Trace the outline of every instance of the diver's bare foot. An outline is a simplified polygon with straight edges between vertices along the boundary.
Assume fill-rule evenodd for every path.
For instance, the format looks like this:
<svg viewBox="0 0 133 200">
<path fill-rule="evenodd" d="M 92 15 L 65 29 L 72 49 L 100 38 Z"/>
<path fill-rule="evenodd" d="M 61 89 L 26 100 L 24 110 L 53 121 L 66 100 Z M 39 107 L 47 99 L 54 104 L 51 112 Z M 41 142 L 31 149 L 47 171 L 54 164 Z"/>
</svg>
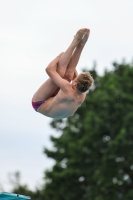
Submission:
<svg viewBox="0 0 133 200">
<path fill-rule="evenodd" d="M 87 29 L 80 42 L 79 45 L 84 46 L 86 43 L 88 39 L 90 34 L 90 30 L 88 29 Z"/>
<path fill-rule="evenodd" d="M 76 47 L 80 42 L 88 29 L 87 28 L 83 28 L 79 30 L 78 31 L 74 37 L 73 44 L 75 44 Z"/>
</svg>

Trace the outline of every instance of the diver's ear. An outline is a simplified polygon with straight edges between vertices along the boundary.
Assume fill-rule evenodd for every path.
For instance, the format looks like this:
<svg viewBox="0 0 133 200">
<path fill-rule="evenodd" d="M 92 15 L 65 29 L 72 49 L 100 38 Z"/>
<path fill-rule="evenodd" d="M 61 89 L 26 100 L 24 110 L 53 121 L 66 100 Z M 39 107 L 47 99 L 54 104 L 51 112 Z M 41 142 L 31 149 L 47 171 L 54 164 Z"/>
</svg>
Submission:
<svg viewBox="0 0 133 200">
<path fill-rule="evenodd" d="M 77 86 L 77 82 L 75 80 L 74 82 L 74 86 Z"/>
</svg>

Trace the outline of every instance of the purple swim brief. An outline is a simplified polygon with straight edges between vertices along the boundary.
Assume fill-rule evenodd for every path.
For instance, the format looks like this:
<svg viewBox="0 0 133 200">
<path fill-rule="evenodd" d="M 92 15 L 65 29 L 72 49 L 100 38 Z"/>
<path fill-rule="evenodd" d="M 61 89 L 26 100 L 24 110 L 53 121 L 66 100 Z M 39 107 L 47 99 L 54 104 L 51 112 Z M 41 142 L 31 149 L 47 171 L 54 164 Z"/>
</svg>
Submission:
<svg viewBox="0 0 133 200">
<path fill-rule="evenodd" d="M 41 101 L 33 102 L 32 100 L 32 105 L 36 112 L 38 108 L 44 103 L 45 103 L 45 101 Z"/>
</svg>

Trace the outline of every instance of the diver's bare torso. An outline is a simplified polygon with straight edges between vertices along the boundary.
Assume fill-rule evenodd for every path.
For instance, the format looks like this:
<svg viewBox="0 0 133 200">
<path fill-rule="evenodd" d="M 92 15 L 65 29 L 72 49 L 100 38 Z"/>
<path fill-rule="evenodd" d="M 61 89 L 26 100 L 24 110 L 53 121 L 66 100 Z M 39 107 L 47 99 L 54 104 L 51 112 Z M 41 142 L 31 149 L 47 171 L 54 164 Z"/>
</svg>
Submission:
<svg viewBox="0 0 133 200">
<path fill-rule="evenodd" d="M 69 88 L 69 92 L 65 92 L 60 89 L 58 93 L 55 97 L 52 97 L 46 100 L 46 102 L 39 107 L 37 111 L 38 112 L 48 117 L 59 119 L 64 118 L 66 118 L 74 114 L 75 112 L 78 108 L 83 102 L 86 96 L 86 93 L 79 93 L 73 89 L 71 88 Z"/>
</svg>

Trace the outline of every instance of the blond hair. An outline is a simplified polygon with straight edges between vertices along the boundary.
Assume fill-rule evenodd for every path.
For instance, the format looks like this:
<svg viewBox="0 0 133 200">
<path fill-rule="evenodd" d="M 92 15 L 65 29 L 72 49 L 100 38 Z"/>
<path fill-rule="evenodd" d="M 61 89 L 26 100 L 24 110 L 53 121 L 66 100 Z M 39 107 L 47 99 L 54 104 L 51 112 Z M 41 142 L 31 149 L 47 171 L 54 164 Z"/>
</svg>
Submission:
<svg viewBox="0 0 133 200">
<path fill-rule="evenodd" d="M 82 93 L 88 91 L 86 90 L 90 90 L 88 89 L 93 85 L 94 81 L 94 80 L 89 72 L 84 72 L 80 74 L 79 75 L 76 80 L 77 84 L 77 90 Z"/>
</svg>

